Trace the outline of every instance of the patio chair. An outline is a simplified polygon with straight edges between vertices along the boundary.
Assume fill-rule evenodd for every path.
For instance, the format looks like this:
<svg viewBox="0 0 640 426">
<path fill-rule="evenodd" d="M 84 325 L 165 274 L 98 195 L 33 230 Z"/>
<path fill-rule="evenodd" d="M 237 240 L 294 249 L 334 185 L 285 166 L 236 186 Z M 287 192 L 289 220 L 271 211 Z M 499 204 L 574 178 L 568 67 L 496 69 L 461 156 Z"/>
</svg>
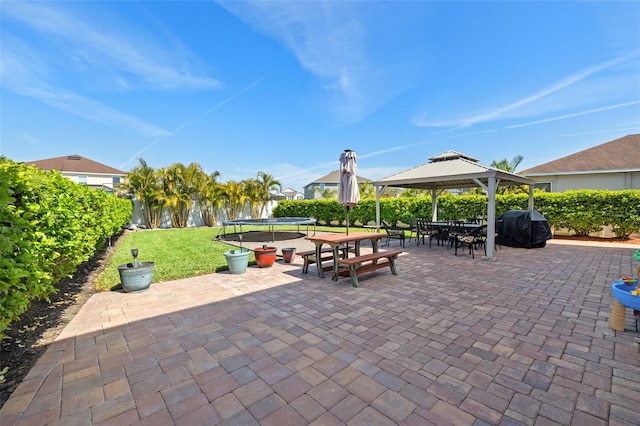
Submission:
<svg viewBox="0 0 640 426">
<path fill-rule="evenodd" d="M 425 245 L 425 238 L 429 238 L 429 247 L 432 247 L 432 240 L 436 239 L 438 246 L 442 243 L 443 247 L 448 235 L 446 226 L 443 227 L 441 223 L 435 223 L 425 218 L 417 218 L 416 225 L 416 235 L 417 245 L 419 245 L 421 241 Z"/>
<path fill-rule="evenodd" d="M 428 225 L 429 221 L 425 218 L 416 218 L 416 237 L 417 245 L 419 245 L 421 241 L 425 245 L 425 238 L 429 238 L 429 242 L 431 247 L 431 233 Z"/>
<path fill-rule="evenodd" d="M 400 241 L 403 248 L 405 247 L 405 228 L 393 227 L 383 220 L 381 222 L 382 227 L 387 235 L 386 242 L 386 246 L 389 247 L 390 241 L 392 239 L 397 239 Z"/>
<path fill-rule="evenodd" d="M 459 235 L 465 235 L 465 229 L 463 225 L 464 221 L 459 221 L 450 221 L 447 236 L 447 242 L 448 244 L 446 248 L 453 247 Z"/>
<path fill-rule="evenodd" d="M 409 234 L 407 238 L 409 242 L 410 242 L 413 237 L 417 238 L 417 218 L 411 218 L 409 223 L 409 227 L 408 230 Z"/>
<path fill-rule="evenodd" d="M 457 255 L 458 247 L 465 247 L 465 246 L 469 248 L 469 254 L 471 254 L 473 259 L 475 259 L 474 252 L 477 247 L 481 245 L 485 246 L 485 254 L 486 254 L 486 245 L 485 245 L 486 239 L 486 224 L 467 233 L 459 233 L 456 237 L 454 241 L 454 255 Z"/>
<path fill-rule="evenodd" d="M 451 231 L 450 224 L 446 223 L 444 224 L 441 222 L 429 222 L 427 225 L 429 230 L 431 234 L 431 238 L 436 240 L 438 246 L 442 245 L 443 247 L 448 243 L 449 239 L 449 235 Z"/>
</svg>

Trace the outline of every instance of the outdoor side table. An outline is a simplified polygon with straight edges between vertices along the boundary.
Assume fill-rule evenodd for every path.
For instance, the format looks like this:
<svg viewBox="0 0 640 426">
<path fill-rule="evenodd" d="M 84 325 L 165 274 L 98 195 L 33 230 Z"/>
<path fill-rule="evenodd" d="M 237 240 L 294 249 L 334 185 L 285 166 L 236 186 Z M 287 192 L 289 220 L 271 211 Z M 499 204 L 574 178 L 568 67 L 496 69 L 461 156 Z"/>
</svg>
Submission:
<svg viewBox="0 0 640 426">
<path fill-rule="evenodd" d="M 626 312 L 626 308 L 633 309 L 637 316 L 640 310 L 640 296 L 635 296 L 631 294 L 631 290 L 638 290 L 638 281 L 636 277 L 636 283 L 632 285 L 628 285 L 622 281 L 617 281 L 611 284 L 612 295 L 614 299 L 611 314 L 609 320 L 609 327 L 614 330 L 619 331 L 624 331 Z M 635 322 L 638 323 L 638 317 L 637 317 Z"/>
</svg>

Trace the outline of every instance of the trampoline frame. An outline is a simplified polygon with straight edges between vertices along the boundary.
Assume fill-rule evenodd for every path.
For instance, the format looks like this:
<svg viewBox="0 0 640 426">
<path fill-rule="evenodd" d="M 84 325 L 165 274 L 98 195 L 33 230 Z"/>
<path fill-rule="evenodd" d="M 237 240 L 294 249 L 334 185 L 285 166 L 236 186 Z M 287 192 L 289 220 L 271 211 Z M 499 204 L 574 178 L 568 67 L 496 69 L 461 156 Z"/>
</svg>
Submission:
<svg viewBox="0 0 640 426">
<path fill-rule="evenodd" d="M 261 226 L 267 226 L 272 235 L 272 241 L 275 241 L 275 226 L 296 225 L 297 227 L 297 232 L 300 232 L 300 225 L 306 225 L 306 235 L 309 236 L 309 225 L 313 225 L 313 236 L 316 232 L 316 225 L 317 219 L 308 217 L 277 217 L 273 218 L 224 220 L 222 223 L 222 227 L 216 238 L 219 239 L 225 238 L 227 234 L 226 230 L 228 226 L 233 226 L 233 233 L 229 235 L 243 234 L 242 225 Z M 240 232 L 238 233 L 235 226 L 240 226 Z"/>
</svg>

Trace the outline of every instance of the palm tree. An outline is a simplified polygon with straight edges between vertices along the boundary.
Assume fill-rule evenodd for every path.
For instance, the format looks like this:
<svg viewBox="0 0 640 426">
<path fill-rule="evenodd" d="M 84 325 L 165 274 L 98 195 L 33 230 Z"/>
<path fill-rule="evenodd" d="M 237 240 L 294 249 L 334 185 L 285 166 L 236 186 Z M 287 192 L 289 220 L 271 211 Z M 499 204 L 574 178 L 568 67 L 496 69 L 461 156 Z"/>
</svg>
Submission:
<svg viewBox="0 0 640 426">
<path fill-rule="evenodd" d="M 273 189 L 277 189 L 280 191 L 282 188 L 281 183 L 272 176 L 271 174 L 259 171 L 257 175 L 257 182 L 259 186 L 259 193 L 261 197 L 259 204 L 259 213 L 258 217 L 261 218 L 264 212 L 264 210 L 267 204 L 271 199 L 271 195 L 270 191 Z"/>
<path fill-rule="evenodd" d="M 376 190 L 374 186 L 371 182 L 364 182 L 358 184 L 362 200 L 363 199 L 375 199 L 375 192 Z"/>
<path fill-rule="evenodd" d="M 384 188 L 380 195 L 381 198 L 397 198 L 402 193 L 402 189 L 394 187 L 388 187 Z"/>
<path fill-rule="evenodd" d="M 314 188 L 314 193 L 319 193 L 321 198 L 324 199 L 328 199 L 337 198 L 338 196 L 338 190 L 336 189 L 328 188 L 324 188 L 324 189 L 318 186 Z"/>
<path fill-rule="evenodd" d="M 245 186 L 244 182 L 227 181 L 225 184 L 221 185 L 221 193 L 223 201 L 223 205 L 227 219 L 232 220 L 239 218 L 243 211 L 247 201 L 247 197 L 245 193 Z"/>
<path fill-rule="evenodd" d="M 147 164 L 143 158 L 138 158 L 139 165 L 127 174 L 123 182 L 118 184 L 118 188 L 132 194 L 139 202 L 143 219 L 147 228 L 156 228 L 160 226 L 163 209 L 160 184 L 158 173 L 151 167 Z"/>
<path fill-rule="evenodd" d="M 428 190 L 410 188 L 406 188 L 408 189 L 405 189 L 400 193 L 399 197 L 410 198 L 416 198 L 424 196 L 428 194 Z"/>
<path fill-rule="evenodd" d="M 163 201 L 166 207 L 170 208 L 170 214 L 172 226 L 178 228 L 187 227 L 193 201 L 197 199 L 197 191 L 199 186 L 199 182 L 206 176 L 200 165 L 196 162 L 192 162 L 187 167 L 180 163 L 176 163 L 169 167 L 160 170 L 163 192 Z"/>
<path fill-rule="evenodd" d="M 222 204 L 222 195 L 221 186 L 217 179 L 220 175 L 220 174 L 217 170 L 209 175 L 205 175 L 202 179 L 198 181 L 198 188 L 196 198 L 203 221 L 206 226 L 214 226 L 217 224 L 218 212 Z"/>
<path fill-rule="evenodd" d="M 523 160 L 523 155 L 517 155 L 509 161 L 506 158 L 502 160 L 498 161 L 494 160 L 491 164 L 491 166 L 497 169 L 506 171 L 514 174 L 516 169 Z"/>
<path fill-rule="evenodd" d="M 523 155 L 517 155 L 509 161 L 506 158 L 502 160 L 498 161 L 494 160 L 491 164 L 491 166 L 497 169 L 506 171 L 514 174 L 516 169 L 523 160 Z M 496 193 L 501 194 L 527 192 L 526 188 L 519 186 L 502 186 L 497 188 Z"/>
<path fill-rule="evenodd" d="M 198 198 L 198 191 L 201 186 L 201 181 L 207 177 L 199 163 L 193 162 L 187 166 L 180 163 L 176 163 L 168 167 L 160 169 L 160 176 L 162 184 L 162 200 L 165 206 L 169 209 L 171 220 L 171 225 L 175 228 L 184 228 L 188 225 L 191 212 L 191 208 Z"/>
<path fill-rule="evenodd" d="M 263 196 L 260 184 L 256 179 L 250 178 L 243 181 L 244 187 L 244 193 L 246 197 L 246 201 L 249 205 L 250 215 L 253 219 L 261 217 L 260 212 L 260 207 L 262 200 Z"/>
</svg>

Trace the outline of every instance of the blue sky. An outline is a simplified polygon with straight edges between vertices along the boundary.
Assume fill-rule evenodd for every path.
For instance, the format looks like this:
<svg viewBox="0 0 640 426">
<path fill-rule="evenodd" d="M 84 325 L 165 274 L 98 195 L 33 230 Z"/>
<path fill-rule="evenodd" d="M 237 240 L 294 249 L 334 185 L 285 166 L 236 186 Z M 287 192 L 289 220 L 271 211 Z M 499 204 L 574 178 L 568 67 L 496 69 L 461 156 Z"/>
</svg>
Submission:
<svg viewBox="0 0 640 426">
<path fill-rule="evenodd" d="M 76 154 L 128 171 L 137 165 L 139 156 L 155 168 L 198 161 L 206 172 L 220 171 L 220 181 L 254 178 L 259 170 L 272 174 L 286 187 L 298 189 L 337 168 L 340 153 L 347 148 L 357 151 L 359 175 L 375 180 L 423 163 L 432 156 L 448 150 L 460 151 L 485 163 L 523 155 L 519 171 L 639 131 L 640 127 L 640 2 L 482 1 L 334 1 L 324 2 L 178 1 L 0 2 L 0 154 L 20 162 Z"/>
</svg>

